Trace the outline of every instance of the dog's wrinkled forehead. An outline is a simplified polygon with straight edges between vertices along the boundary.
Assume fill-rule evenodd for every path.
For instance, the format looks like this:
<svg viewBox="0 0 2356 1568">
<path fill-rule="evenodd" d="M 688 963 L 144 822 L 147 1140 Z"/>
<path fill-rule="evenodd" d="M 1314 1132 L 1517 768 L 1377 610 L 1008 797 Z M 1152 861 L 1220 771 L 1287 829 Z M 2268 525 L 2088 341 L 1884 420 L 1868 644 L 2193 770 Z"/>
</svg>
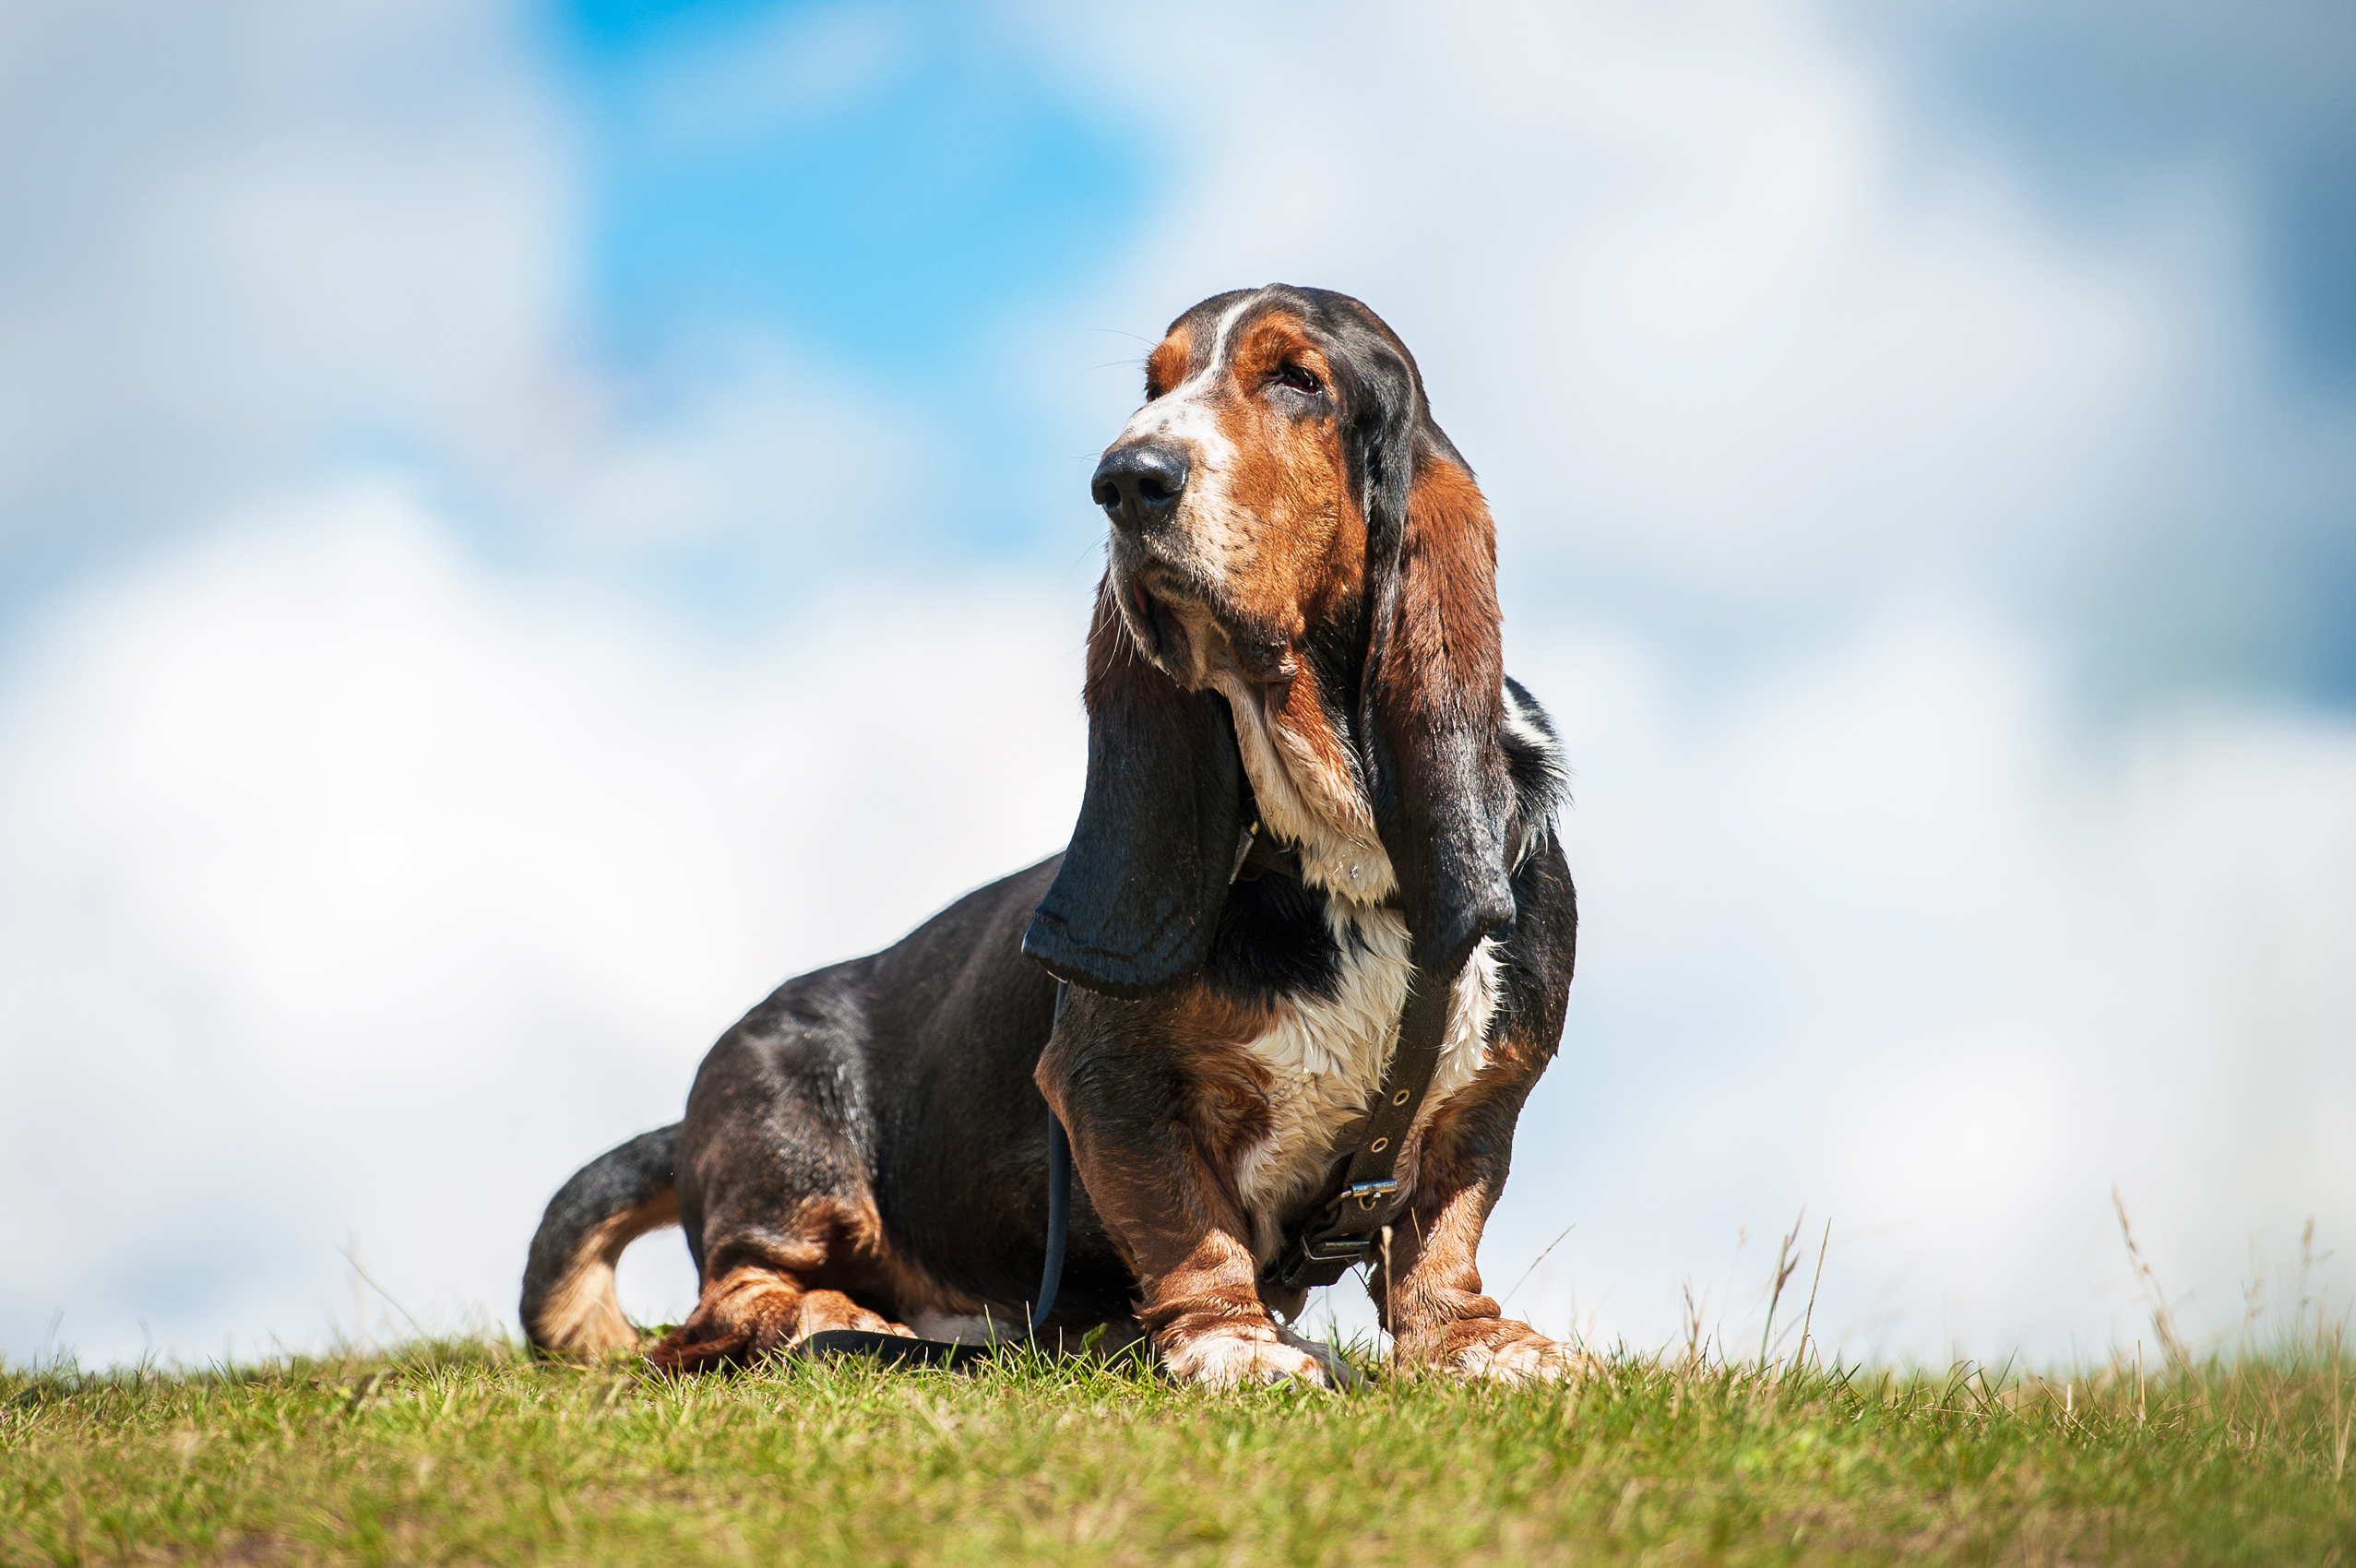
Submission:
<svg viewBox="0 0 2356 1568">
<path fill-rule="evenodd" d="M 1248 326 L 1244 318 L 1254 313 L 1255 294 L 1238 291 L 1205 301 L 1173 321 L 1147 361 L 1145 392 L 1149 402 L 1181 393 L 1211 394 L 1223 380 L 1240 328 Z"/>
<path fill-rule="evenodd" d="M 1272 285 L 1257 290 L 1230 291 L 1204 300 L 1173 321 L 1146 362 L 1146 407 L 1124 434 L 1132 438 L 1152 433 L 1152 426 L 1182 418 L 1181 409 L 1251 395 L 1291 365 L 1337 396 L 1355 401 L 1379 391 L 1402 370 L 1411 378 L 1413 362 L 1401 342 L 1374 313 L 1355 299 L 1325 291 Z M 1153 405 L 1170 404 L 1153 418 Z"/>
</svg>

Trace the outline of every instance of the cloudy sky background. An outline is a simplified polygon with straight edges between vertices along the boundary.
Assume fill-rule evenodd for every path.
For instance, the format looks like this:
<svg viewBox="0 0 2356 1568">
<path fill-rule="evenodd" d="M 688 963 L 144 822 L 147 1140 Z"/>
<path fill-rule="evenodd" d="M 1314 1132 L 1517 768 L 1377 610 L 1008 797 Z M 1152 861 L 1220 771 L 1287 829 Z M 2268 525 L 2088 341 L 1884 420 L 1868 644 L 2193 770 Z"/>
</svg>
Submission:
<svg viewBox="0 0 2356 1568">
<path fill-rule="evenodd" d="M 2285 1316 L 2307 1219 L 2329 1313 L 2356 1281 L 2356 21 L 2331 5 L 1636 3 L 1289 8 L 577 4 L 56 4 L 0 12 L 0 1354 L 198 1358 L 509 1318 L 523 1248 L 547 1194 L 585 1158 L 676 1112 L 708 1041 L 784 975 L 887 942 L 955 894 L 1055 849 L 1079 796 L 1079 645 L 1102 531 L 1085 478 L 1137 398 L 1138 359 L 1167 319 L 1211 291 L 1279 279 L 1356 292 L 1400 329 L 1498 512 L 1509 664 L 1553 710 L 1578 771 L 1566 834 L 1587 922 L 1564 1052 L 1523 1119 L 1515 1180 L 1484 1253 L 1491 1279 L 1517 1313 L 1608 1342 L 1674 1339 L 1686 1286 L 1734 1350 L 1755 1348 L 1775 1238 L 1832 1224 L 1816 1330 L 1852 1354 L 2092 1359 L 2151 1333 L 2111 1206 L 2117 1187 L 2170 1299 L 2203 1337 Z M 625 1301 L 660 1319 L 693 1294 L 671 1234 L 625 1264 Z"/>
</svg>

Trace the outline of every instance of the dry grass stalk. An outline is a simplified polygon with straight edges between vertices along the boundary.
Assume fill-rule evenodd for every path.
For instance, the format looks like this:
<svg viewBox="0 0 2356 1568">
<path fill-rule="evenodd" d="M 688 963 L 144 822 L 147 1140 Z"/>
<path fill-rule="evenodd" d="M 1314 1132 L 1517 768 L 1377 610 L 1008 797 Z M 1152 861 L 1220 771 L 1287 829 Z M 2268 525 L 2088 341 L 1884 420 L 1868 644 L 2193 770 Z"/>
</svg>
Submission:
<svg viewBox="0 0 2356 1568">
<path fill-rule="evenodd" d="M 1576 1227 L 1575 1223 L 1565 1227 L 1534 1259 L 1529 1266 L 1500 1301 L 1500 1310 L 1508 1305 L 1522 1285 L 1526 1284 L 1546 1259 Z"/>
<path fill-rule="evenodd" d="M 2345 1478 L 2351 1420 L 2356 1422 L 2356 1412 L 2343 1413 L 2342 1361 L 2345 1335 L 2343 1325 L 2333 1332 L 2331 1346 L 2331 1377 L 2334 1420 L 2337 1426 L 2334 1454 L 2334 1483 L 2337 1487 Z M 2307 1232 L 2312 1236 L 2313 1222 L 2311 1218 Z"/>
<path fill-rule="evenodd" d="M 1813 1321 L 1813 1313 L 1820 1286 L 1825 1259 L 1828 1248 L 1830 1222 L 1827 1218 L 1820 1243 L 1818 1260 L 1812 1282 L 1811 1292 L 1803 1316 L 1803 1331 L 1794 1360 L 1795 1365 L 1804 1366 Z"/>
<path fill-rule="evenodd" d="M 2120 1190 L 2114 1185 L 2112 1196 L 2129 1258 L 2150 1309 L 2156 1334 L 2172 1365 L 2181 1371 L 2191 1369 L 2194 1358 L 2175 1330 L 2174 1320 L 2155 1274 L 2136 1241 Z"/>
<path fill-rule="evenodd" d="M 1795 1220 L 1794 1227 L 1779 1241 L 1759 1359 L 1759 1370 L 1764 1372 L 1767 1366 L 1776 1314 L 1781 1295 L 1796 1269 L 1799 1259 L 1795 1245 L 1804 1216 L 1804 1206 Z"/>
</svg>

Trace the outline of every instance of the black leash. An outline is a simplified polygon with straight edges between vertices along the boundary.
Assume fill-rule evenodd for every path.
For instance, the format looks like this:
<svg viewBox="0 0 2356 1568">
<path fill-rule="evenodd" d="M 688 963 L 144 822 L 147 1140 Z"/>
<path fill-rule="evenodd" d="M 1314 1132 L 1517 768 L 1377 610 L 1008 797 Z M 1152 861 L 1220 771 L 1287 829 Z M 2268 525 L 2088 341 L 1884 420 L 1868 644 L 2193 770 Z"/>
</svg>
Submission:
<svg viewBox="0 0 2356 1568">
<path fill-rule="evenodd" d="M 1002 1350 L 1036 1341 L 1052 1311 L 1060 1288 L 1068 1241 L 1072 1163 L 1067 1132 L 1050 1108 L 1048 1146 L 1049 1213 L 1045 1256 L 1038 1301 L 1023 1336 L 982 1343 L 926 1339 L 867 1330 L 825 1330 L 806 1336 L 796 1348 L 796 1354 L 806 1357 L 838 1354 L 867 1356 L 886 1365 L 938 1367 L 964 1371 L 986 1361 Z M 1059 1021 L 1068 986 L 1058 980 L 1053 1016 Z"/>
<path fill-rule="evenodd" d="M 1063 1274 L 1068 1234 L 1072 1161 L 1067 1133 L 1052 1108 L 1049 1111 L 1048 1169 L 1049 1186 L 1049 1215 L 1045 1258 L 1038 1299 L 1029 1324 L 1029 1335 L 1035 1338 L 1045 1323 L 1057 1297 Z M 1058 1022 L 1068 986 L 1059 980 L 1056 993 L 1055 1015 Z"/>
<path fill-rule="evenodd" d="M 1400 1206 L 1396 1170 L 1398 1154 L 1428 1090 L 1444 1044 L 1455 973 L 1442 976 L 1417 968 L 1410 971 L 1409 994 L 1400 1016 L 1398 1040 L 1373 1104 L 1346 1139 L 1355 1141 L 1334 1163 L 1318 1205 L 1298 1229 L 1291 1232 L 1264 1277 L 1285 1289 L 1331 1285 L 1354 1267 L 1379 1256 L 1382 1231 L 1393 1222 Z"/>
</svg>

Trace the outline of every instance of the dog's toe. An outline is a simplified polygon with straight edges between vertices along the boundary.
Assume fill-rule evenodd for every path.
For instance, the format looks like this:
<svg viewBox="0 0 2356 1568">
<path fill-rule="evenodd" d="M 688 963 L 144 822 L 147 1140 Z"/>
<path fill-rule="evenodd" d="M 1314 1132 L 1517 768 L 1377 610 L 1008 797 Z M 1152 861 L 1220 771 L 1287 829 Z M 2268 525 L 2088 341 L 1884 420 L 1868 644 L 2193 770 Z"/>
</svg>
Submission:
<svg viewBox="0 0 2356 1568">
<path fill-rule="evenodd" d="M 1162 1360 L 1171 1372 L 1184 1383 L 1215 1388 L 1295 1382 L 1320 1388 L 1350 1386 L 1356 1375 L 1328 1348 L 1290 1336 L 1274 1325 L 1235 1324 L 1172 1337 L 1160 1348 Z"/>
<path fill-rule="evenodd" d="M 861 1305 L 843 1293 L 831 1290 L 811 1290 L 802 1298 L 794 1336 L 796 1342 L 816 1333 L 837 1330 L 854 1330 L 914 1338 L 912 1330 Z"/>
<path fill-rule="evenodd" d="M 1514 1320 L 1493 1318 L 1461 1321 L 1427 1335 L 1412 1336 L 1399 1344 L 1397 1358 L 1403 1367 L 1427 1369 L 1470 1380 L 1485 1380 L 1518 1384 L 1557 1384 L 1572 1381 L 1591 1366 L 1586 1356 Z"/>
<path fill-rule="evenodd" d="M 1300 1337 L 1280 1329 L 1288 1344 L 1313 1357 L 1324 1370 L 1327 1386 L 1345 1392 L 1357 1392 L 1368 1387 L 1367 1380 L 1331 1346 Z"/>
</svg>

